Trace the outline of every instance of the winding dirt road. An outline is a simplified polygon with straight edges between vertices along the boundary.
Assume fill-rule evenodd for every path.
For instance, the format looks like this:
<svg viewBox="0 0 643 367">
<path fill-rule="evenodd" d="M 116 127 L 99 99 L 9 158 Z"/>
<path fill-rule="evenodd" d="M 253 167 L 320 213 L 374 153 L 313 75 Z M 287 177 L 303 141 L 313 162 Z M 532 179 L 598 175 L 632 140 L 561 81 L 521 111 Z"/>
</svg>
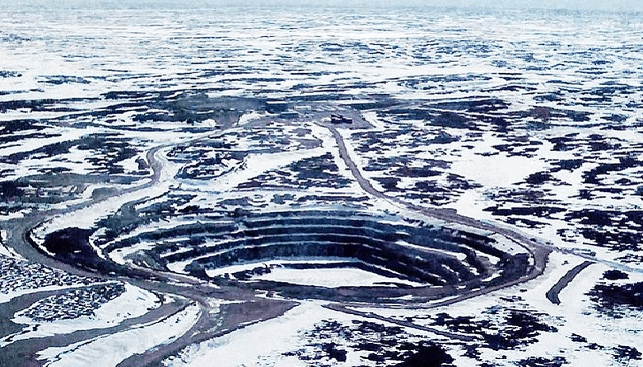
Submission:
<svg viewBox="0 0 643 367">
<path fill-rule="evenodd" d="M 140 270 L 148 273 L 149 278 L 121 276 L 92 272 L 71 265 L 46 255 L 35 248 L 35 243 L 30 239 L 31 231 L 49 219 L 55 216 L 68 214 L 91 207 L 107 200 L 113 200 L 118 196 L 140 192 L 143 197 L 143 191 L 174 177 L 167 176 L 166 168 L 167 160 L 160 153 L 163 149 L 184 144 L 189 144 L 224 134 L 225 130 L 202 135 L 193 139 L 176 143 L 162 144 L 151 149 L 145 154 L 152 173 L 149 182 L 123 190 L 115 194 L 93 198 L 86 202 L 70 206 L 65 209 L 43 211 L 30 214 L 24 218 L 11 220 L 0 224 L 7 233 L 6 244 L 26 259 L 73 274 L 105 281 L 123 281 L 157 294 L 169 294 L 180 297 L 183 301 L 164 305 L 138 318 L 127 320 L 114 327 L 79 332 L 61 336 L 24 340 L 4 346 L 1 359 L 3 366 L 41 366 L 43 362 L 37 359 L 37 353 L 46 348 L 68 345 L 73 343 L 123 331 L 133 326 L 164 319 L 180 312 L 190 303 L 199 304 L 200 312 L 198 318 L 188 331 L 169 344 L 165 344 L 141 354 L 134 355 L 122 361 L 118 366 L 134 366 L 138 367 L 157 365 L 165 358 L 192 344 L 215 337 L 254 323 L 280 316 L 292 307 L 297 306 L 296 302 L 280 300 L 260 300 L 261 312 L 257 312 L 257 299 L 254 292 L 237 288 L 215 287 L 193 278 L 171 273 L 159 273 L 148 270 Z M 219 313 L 212 313 L 213 307 L 211 303 L 212 299 L 219 300 L 233 300 L 237 302 L 233 307 L 222 307 Z M 32 304 L 52 292 L 37 292 L 28 297 Z M 15 308 L 16 302 L 20 302 L 19 309 L 29 306 L 19 297 L 3 306 Z M 18 326 L 12 323 L 3 329 L 17 331 Z M 8 320 L 14 315 L 11 311 L 0 316 Z"/>
<path fill-rule="evenodd" d="M 189 144 L 225 133 L 225 130 L 203 135 L 183 142 L 163 144 L 150 149 L 145 155 L 152 172 L 149 182 L 114 194 L 92 199 L 87 202 L 71 206 L 63 210 L 50 210 L 37 213 L 4 224 L 8 233 L 7 244 L 27 259 L 77 275 L 93 277 L 103 280 L 116 280 L 126 282 L 157 294 L 170 294 L 181 297 L 185 301 L 172 307 L 165 306 L 144 317 L 107 329 L 95 330 L 89 336 L 117 333 L 135 324 L 154 318 L 158 320 L 178 312 L 187 304 L 196 303 L 200 309 L 199 317 L 189 330 L 171 343 L 125 359 L 118 366 L 141 366 L 156 365 L 162 360 L 189 345 L 227 333 L 244 326 L 279 316 L 298 304 L 292 301 L 257 298 L 253 291 L 232 287 L 215 287 L 196 279 L 175 274 L 148 271 L 149 278 L 117 276 L 90 272 L 75 267 L 45 255 L 34 248 L 29 241 L 30 230 L 53 216 L 69 214 L 119 196 L 140 192 L 142 196 L 145 190 L 174 177 L 169 177 L 166 168 L 167 161 L 161 153 L 163 149 L 183 144 Z M 526 275 L 518 279 L 495 286 L 466 291 L 452 298 L 420 307 L 431 308 L 448 305 L 528 281 L 543 273 L 550 249 L 523 235 L 506 228 L 460 215 L 453 210 L 425 208 L 409 203 L 376 190 L 361 173 L 348 151 L 341 133 L 335 127 L 321 125 L 329 129 L 335 138 L 340 155 L 363 191 L 375 197 L 386 200 L 402 208 L 450 223 L 455 223 L 500 234 L 526 249 L 533 259 L 533 263 Z M 393 323 L 406 327 L 427 331 L 443 336 L 463 341 L 473 341 L 475 337 L 460 335 L 349 308 L 347 304 L 331 303 L 325 306 L 336 311 Z M 24 366 L 37 365 L 43 363 L 35 358 L 39 350 L 61 344 L 50 337 L 26 341 L 22 345 L 26 353 L 17 353 L 13 356 Z M 238 301 L 232 306 L 222 307 L 220 312 L 212 313 L 212 299 Z M 64 339 L 70 343 L 85 336 L 80 333 Z"/>
<path fill-rule="evenodd" d="M 542 274 L 546 265 L 547 257 L 552 250 L 521 234 L 503 227 L 457 214 L 453 209 L 438 209 L 422 207 L 406 202 L 398 198 L 390 196 L 375 189 L 363 175 L 348 152 L 343 137 L 335 127 L 329 126 L 325 126 L 331 131 L 337 143 L 340 155 L 356 180 L 364 191 L 375 197 L 386 200 L 397 205 L 414 212 L 420 213 L 430 218 L 438 219 L 446 222 L 459 224 L 500 234 L 526 249 L 531 255 L 534 261 L 527 275 L 524 276 L 517 280 L 494 287 L 489 287 L 485 289 L 464 294 L 456 299 L 447 301 L 442 305 L 451 304 L 469 298 L 477 296 L 530 280 Z"/>
</svg>

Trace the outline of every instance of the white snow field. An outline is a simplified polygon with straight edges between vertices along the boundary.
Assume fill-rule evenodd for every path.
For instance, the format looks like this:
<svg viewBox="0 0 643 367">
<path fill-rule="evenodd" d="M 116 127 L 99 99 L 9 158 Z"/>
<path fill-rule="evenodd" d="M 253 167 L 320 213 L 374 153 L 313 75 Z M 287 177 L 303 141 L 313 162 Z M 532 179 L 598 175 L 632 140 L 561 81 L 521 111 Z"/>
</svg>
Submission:
<svg viewBox="0 0 643 367">
<path fill-rule="evenodd" d="M 437 366 L 480 367 L 643 366 L 643 14 L 635 11 L 583 11 L 566 8 L 577 2 L 562 2 L 554 9 L 483 8 L 395 2 L 305 2 L 113 0 L 97 1 L 0 1 L 0 366 L 316 366 Z"/>
</svg>

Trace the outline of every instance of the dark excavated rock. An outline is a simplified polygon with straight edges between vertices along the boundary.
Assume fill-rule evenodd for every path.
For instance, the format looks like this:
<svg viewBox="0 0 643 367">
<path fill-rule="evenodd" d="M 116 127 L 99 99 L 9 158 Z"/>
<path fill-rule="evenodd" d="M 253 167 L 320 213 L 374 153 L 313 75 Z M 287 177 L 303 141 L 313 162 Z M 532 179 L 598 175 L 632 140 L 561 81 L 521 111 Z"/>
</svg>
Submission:
<svg viewBox="0 0 643 367">
<path fill-rule="evenodd" d="M 75 227 L 70 227 L 47 234 L 45 237 L 44 247 L 50 252 L 62 256 L 69 254 L 75 254 L 90 255 L 95 253 L 89 244 L 89 236 L 94 232 L 86 229 L 82 229 Z"/>
<path fill-rule="evenodd" d="M 21 197 L 24 193 L 23 187 L 27 185 L 21 184 L 14 181 L 4 181 L 0 183 L 0 200 L 11 200 L 15 198 Z"/>
<path fill-rule="evenodd" d="M 530 270 L 528 254 L 510 256 L 494 246 L 495 240 L 483 235 L 428 225 L 419 221 L 403 220 L 353 209 L 313 209 L 267 212 L 255 212 L 247 209 L 252 203 L 246 198 L 229 200 L 225 206 L 232 209 L 211 211 L 195 206 L 189 206 L 187 197 L 183 206 L 169 205 L 177 202 L 177 198 L 146 207 L 146 212 L 172 216 L 199 215 L 209 219 L 145 232 L 115 240 L 119 234 L 130 230 L 124 224 L 131 221 L 113 216 L 114 223 L 107 225 L 113 233 L 105 233 L 112 240 L 103 247 L 106 253 L 142 242 L 155 242 L 154 248 L 131 260 L 156 269 L 166 270 L 171 263 L 188 261 L 184 270 L 194 276 L 218 283 L 279 292 L 282 296 L 298 298 L 339 299 L 358 301 L 368 298 L 372 302 L 388 300 L 415 292 L 414 302 L 425 297 L 433 286 L 447 286 L 444 292 L 451 292 L 451 286 L 461 285 L 471 289 L 493 285 L 525 275 Z M 337 268 L 355 268 L 384 276 L 391 280 L 371 285 L 367 293 L 360 287 L 349 287 L 328 288 L 262 280 L 256 277 L 269 269 L 258 264 L 272 260 L 296 260 L 297 264 L 288 266 L 298 269 Z M 248 266 L 248 270 L 225 276 L 225 272 L 213 277 L 208 276 L 209 271 L 237 265 Z M 322 264 L 311 260 L 330 258 L 340 260 Z M 487 260 L 487 256 L 499 257 L 500 261 L 492 264 Z M 421 283 L 412 287 L 402 284 L 404 280 Z M 464 258 L 457 257 L 455 253 L 464 254 Z M 500 277 L 489 278 L 494 272 Z M 174 238 L 186 238 L 179 242 Z M 146 215 L 137 218 L 145 220 Z"/>
<path fill-rule="evenodd" d="M 434 286 L 464 284 L 470 287 L 479 287 L 521 277 L 529 270 L 529 254 L 509 256 L 494 247 L 494 240 L 481 235 L 459 231 L 454 232 L 441 228 L 411 225 L 405 222 L 387 222 L 376 216 L 347 211 L 308 210 L 284 212 L 253 213 L 239 208 L 221 218 L 221 222 L 189 224 L 142 234 L 110 245 L 108 251 L 142 240 L 159 242 L 168 237 L 188 236 L 195 242 L 182 244 L 183 251 L 177 251 L 177 244 L 158 244 L 153 251 L 170 252 L 157 259 L 169 263 L 195 259 L 184 268 L 189 274 L 224 284 L 236 281 L 223 275 L 209 278 L 206 271 L 236 265 L 253 264 L 271 260 L 342 258 L 341 264 L 316 265 L 305 262 L 290 267 L 301 269 L 344 267 L 357 268 L 391 278 L 390 284 L 373 285 L 382 289 L 366 295 L 372 300 L 402 296 L 404 286 L 396 285 L 395 277 Z M 246 286 L 274 290 L 291 297 L 324 298 L 359 300 L 366 296 L 363 292 L 307 286 L 253 279 L 253 277 L 264 271 L 264 267 L 232 274 L 237 282 L 252 280 Z M 479 257 L 475 250 L 501 258 L 500 262 L 494 267 Z M 482 278 L 496 271 L 500 272 L 500 277 L 483 283 Z M 449 254 L 456 252 L 465 253 L 464 261 Z"/>
<path fill-rule="evenodd" d="M 75 227 L 70 227 L 47 234 L 43 245 L 49 253 L 53 253 L 55 257 L 59 260 L 80 268 L 103 274 L 121 274 L 132 277 L 145 278 L 150 278 L 148 273 L 135 269 L 131 269 L 113 262 L 100 258 L 89 243 L 89 237 L 94 231 Z"/>
</svg>

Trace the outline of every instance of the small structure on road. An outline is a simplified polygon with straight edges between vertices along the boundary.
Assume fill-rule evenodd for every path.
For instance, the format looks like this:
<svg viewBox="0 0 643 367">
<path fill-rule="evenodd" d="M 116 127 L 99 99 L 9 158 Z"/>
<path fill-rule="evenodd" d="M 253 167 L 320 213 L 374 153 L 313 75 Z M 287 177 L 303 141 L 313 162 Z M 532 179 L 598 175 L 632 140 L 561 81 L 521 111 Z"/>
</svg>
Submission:
<svg viewBox="0 0 643 367">
<path fill-rule="evenodd" d="M 350 118 L 344 117 L 345 116 L 336 113 L 332 113 L 330 116 L 331 120 L 330 120 L 332 124 L 350 124 L 354 121 Z"/>
</svg>

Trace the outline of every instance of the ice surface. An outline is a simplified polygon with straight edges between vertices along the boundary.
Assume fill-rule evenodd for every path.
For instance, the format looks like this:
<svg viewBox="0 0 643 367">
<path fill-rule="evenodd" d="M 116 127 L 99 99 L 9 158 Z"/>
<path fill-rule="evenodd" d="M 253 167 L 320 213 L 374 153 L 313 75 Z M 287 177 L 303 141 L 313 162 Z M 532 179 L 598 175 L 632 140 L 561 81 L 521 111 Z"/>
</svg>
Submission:
<svg viewBox="0 0 643 367">
<path fill-rule="evenodd" d="M 411 283 L 400 279 L 390 278 L 381 276 L 359 269 L 317 269 L 313 271 L 305 269 L 287 269 L 275 268 L 268 274 L 262 275 L 257 279 L 285 282 L 304 285 L 313 285 L 332 288 L 345 286 L 349 287 L 372 286 L 381 283 L 393 282 L 406 284 Z"/>
<path fill-rule="evenodd" d="M 309 259 L 311 260 L 289 261 L 274 260 L 257 263 L 224 267 L 205 271 L 210 277 L 247 270 L 251 270 L 256 267 L 269 267 L 271 272 L 252 277 L 253 280 L 265 280 L 290 283 L 294 284 L 319 286 L 332 288 L 345 286 L 350 287 L 373 286 L 378 284 L 394 282 L 414 286 L 422 286 L 423 284 L 396 278 L 390 278 L 363 270 L 355 268 L 344 268 L 330 269 L 326 268 L 312 269 L 294 269 L 287 266 L 291 264 L 341 264 L 341 261 L 332 261 L 335 259 Z"/>
</svg>

